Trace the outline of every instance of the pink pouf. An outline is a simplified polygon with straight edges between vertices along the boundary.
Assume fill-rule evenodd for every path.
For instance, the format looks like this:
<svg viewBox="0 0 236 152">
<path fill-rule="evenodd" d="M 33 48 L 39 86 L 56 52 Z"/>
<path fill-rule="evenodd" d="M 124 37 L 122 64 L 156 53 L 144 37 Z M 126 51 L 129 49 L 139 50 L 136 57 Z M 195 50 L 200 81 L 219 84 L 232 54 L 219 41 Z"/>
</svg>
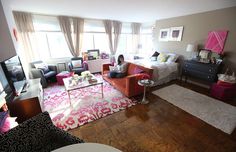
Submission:
<svg viewBox="0 0 236 152">
<path fill-rule="evenodd" d="M 63 79 L 69 77 L 73 76 L 74 74 L 74 72 L 71 72 L 63 71 L 58 74 L 56 76 L 57 81 L 58 85 L 64 85 Z"/>
<path fill-rule="evenodd" d="M 211 96 L 212 96 L 216 98 L 224 101 L 228 100 L 232 100 L 235 97 L 236 93 L 236 85 L 227 86 L 218 84 L 216 83 L 214 83 L 211 87 Z"/>
</svg>

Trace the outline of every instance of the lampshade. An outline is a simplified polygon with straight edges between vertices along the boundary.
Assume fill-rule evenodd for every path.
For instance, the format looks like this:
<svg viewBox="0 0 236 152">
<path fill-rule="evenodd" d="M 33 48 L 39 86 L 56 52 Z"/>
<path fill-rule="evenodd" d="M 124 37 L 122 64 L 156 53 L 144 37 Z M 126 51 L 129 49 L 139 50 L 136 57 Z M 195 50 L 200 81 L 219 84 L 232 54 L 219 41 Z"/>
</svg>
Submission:
<svg viewBox="0 0 236 152">
<path fill-rule="evenodd" d="M 195 46 L 192 44 L 188 44 L 186 50 L 186 52 L 194 52 L 195 50 Z"/>
</svg>

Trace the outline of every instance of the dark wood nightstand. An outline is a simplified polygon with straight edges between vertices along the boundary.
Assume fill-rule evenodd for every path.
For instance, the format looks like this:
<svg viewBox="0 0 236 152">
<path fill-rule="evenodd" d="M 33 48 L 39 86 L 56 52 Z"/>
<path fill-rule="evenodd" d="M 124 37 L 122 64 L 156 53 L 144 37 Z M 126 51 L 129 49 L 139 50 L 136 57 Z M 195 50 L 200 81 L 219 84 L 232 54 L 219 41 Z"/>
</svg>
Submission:
<svg viewBox="0 0 236 152">
<path fill-rule="evenodd" d="M 219 64 L 203 63 L 197 61 L 191 60 L 185 60 L 183 65 L 181 79 L 182 81 L 182 76 L 185 76 L 185 82 L 186 82 L 188 77 L 192 77 L 196 78 L 209 82 L 215 82 L 217 79 L 217 74 L 219 70 Z"/>
</svg>

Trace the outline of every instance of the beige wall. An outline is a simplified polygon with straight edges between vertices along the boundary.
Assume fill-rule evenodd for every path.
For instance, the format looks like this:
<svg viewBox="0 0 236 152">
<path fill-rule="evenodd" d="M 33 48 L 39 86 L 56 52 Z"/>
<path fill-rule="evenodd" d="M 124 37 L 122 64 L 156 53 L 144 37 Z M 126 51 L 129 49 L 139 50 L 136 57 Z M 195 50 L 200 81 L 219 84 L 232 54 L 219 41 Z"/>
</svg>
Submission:
<svg viewBox="0 0 236 152">
<path fill-rule="evenodd" d="M 161 20 L 156 20 L 156 25 L 154 43 L 155 50 L 159 51 L 163 51 L 174 52 L 186 56 L 190 56 L 185 50 L 188 43 L 194 43 L 203 47 L 209 31 L 216 30 L 229 30 L 228 36 L 225 45 L 224 51 L 226 56 L 225 59 L 225 64 L 231 68 L 236 72 L 236 7 L 229 8 L 208 12 L 190 15 Z M 159 30 L 163 28 L 175 27 L 176 26 L 184 26 L 183 36 L 182 37 L 182 41 L 178 42 L 159 42 L 158 40 L 159 34 Z"/>
<path fill-rule="evenodd" d="M 14 46 L 11 36 L 8 26 L 5 16 L 2 4 L 0 1 L 0 61 L 2 61 L 11 57 L 15 55 L 16 55 L 15 47 Z"/>
</svg>

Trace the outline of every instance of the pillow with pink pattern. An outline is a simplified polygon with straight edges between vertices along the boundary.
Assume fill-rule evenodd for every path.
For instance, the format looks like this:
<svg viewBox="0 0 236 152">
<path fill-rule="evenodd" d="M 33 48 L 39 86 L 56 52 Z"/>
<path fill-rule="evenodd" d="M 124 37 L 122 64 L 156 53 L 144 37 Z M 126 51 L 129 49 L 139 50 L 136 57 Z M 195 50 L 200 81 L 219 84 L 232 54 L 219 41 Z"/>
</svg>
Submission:
<svg viewBox="0 0 236 152">
<path fill-rule="evenodd" d="M 135 67 L 132 73 L 133 74 L 137 74 L 145 72 L 144 71 L 138 67 Z"/>
<path fill-rule="evenodd" d="M 18 124 L 16 121 L 15 121 L 17 117 L 7 117 L 4 124 L 3 125 L 0 129 L 0 132 L 3 133 L 7 132 L 11 129 L 19 125 Z"/>
</svg>

